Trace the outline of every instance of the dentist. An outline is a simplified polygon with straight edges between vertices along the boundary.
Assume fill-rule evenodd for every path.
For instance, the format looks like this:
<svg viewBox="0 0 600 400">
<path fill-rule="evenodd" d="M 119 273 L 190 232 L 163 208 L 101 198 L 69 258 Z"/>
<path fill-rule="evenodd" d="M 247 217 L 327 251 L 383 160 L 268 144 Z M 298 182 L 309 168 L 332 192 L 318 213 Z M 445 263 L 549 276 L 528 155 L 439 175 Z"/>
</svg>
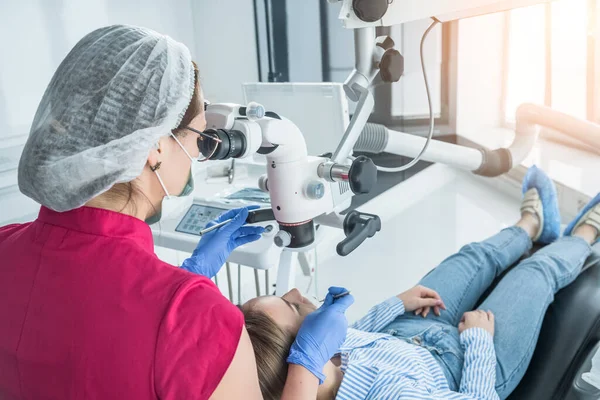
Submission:
<svg viewBox="0 0 600 400">
<path fill-rule="evenodd" d="M 209 399 L 261 399 L 253 349 L 240 311 L 223 296 L 209 278 L 214 277 L 235 247 L 260 239 L 262 228 L 245 226 L 248 209 L 232 210 L 220 219 L 233 218 L 233 222 L 204 236 L 192 256 L 178 269 L 156 258 L 150 226 L 167 215 L 195 187 L 193 170 L 198 163 L 199 145 L 216 147 L 213 137 L 203 134 L 206 124 L 199 73 L 186 46 L 148 29 L 122 25 L 101 28 L 85 36 L 70 52 L 55 73 L 39 105 L 19 166 L 19 187 L 22 192 L 42 205 L 38 218 L 31 223 L 0 227 L 0 398 L 5 399 Z M 283 399 L 315 398 L 324 365 L 336 352 L 346 336 L 347 322 L 344 314 L 353 298 L 332 299 L 340 289 L 332 288 L 325 305 L 302 325 L 288 359 L 289 369 Z"/>
</svg>

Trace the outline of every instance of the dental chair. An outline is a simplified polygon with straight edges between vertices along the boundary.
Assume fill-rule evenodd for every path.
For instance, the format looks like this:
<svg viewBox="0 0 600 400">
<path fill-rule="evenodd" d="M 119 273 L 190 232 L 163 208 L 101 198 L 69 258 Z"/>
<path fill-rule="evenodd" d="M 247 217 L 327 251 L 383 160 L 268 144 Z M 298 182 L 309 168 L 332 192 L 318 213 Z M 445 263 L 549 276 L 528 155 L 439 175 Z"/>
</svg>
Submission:
<svg viewBox="0 0 600 400">
<path fill-rule="evenodd" d="M 582 380 L 581 374 L 590 370 L 592 357 L 600 347 L 600 255 L 595 251 L 587 260 L 582 273 L 572 284 L 558 292 L 548 310 L 541 329 L 539 340 L 526 374 L 519 385 L 508 399 L 513 400 L 585 400 L 600 399 L 600 391 Z M 503 277 L 501 275 L 495 283 L 480 299 L 480 304 Z"/>
</svg>

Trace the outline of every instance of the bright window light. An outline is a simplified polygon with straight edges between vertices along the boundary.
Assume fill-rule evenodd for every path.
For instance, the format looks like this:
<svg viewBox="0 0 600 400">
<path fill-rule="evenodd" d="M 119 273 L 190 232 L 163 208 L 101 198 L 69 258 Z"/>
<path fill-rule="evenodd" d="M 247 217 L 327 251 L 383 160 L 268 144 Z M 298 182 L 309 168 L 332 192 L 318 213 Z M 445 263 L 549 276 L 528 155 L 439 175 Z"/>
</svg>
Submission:
<svg viewBox="0 0 600 400">
<path fill-rule="evenodd" d="M 515 111 L 521 103 L 529 102 L 548 105 L 555 109 L 580 118 L 586 118 L 588 93 L 587 81 L 588 67 L 588 0 L 557 0 L 549 4 L 551 13 L 547 14 L 546 4 L 511 11 L 508 38 L 508 55 L 505 107 L 505 120 L 509 123 L 515 123 Z M 549 68 L 550 77 L 546 75 Z"/>
<path fill-rule="evenodd" d="M 543 105 L 545 94 L 545 65 L 546 61 L 545 50 L 545 4 L 511 11 L 508 48 L 508 71 L 506 93 L 506 113 L 505 117 L 508 122 L 514 123 L 516 111 L 519 105 L 525 102 L 531 102 Z"/>
<path fill-rule="evenodd" d="M 552 75 L 552 107 L 558 110 L 580 118 L 586 118 L 587 99 L 586 95 L 587 69 L 587 0 L 560 0 L 552 3 L 552 61 L 551 65 Z"/>
</svg>

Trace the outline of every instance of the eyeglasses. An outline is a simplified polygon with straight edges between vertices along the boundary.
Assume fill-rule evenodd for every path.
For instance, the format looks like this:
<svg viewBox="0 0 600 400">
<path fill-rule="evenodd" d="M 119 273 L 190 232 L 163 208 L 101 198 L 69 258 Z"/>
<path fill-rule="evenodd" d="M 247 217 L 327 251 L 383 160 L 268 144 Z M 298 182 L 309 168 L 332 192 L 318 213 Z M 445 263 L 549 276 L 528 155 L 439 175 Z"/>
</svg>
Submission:
<svg viewBox="0 0 600 400">
<path fill-rule="evenodd" d="M 183 128 L 198 134 L 199 136 L 197 143 L 198 147 L 200 151 L 200 155 L 198 159 L 199 162 L 203 162 L 208 160 L 212 158 L 217 150 L 219 145 L 223 141 L 216 136 L 216 135 L 199 131 L 199 130 L 187 126 Z"/>
</svg>

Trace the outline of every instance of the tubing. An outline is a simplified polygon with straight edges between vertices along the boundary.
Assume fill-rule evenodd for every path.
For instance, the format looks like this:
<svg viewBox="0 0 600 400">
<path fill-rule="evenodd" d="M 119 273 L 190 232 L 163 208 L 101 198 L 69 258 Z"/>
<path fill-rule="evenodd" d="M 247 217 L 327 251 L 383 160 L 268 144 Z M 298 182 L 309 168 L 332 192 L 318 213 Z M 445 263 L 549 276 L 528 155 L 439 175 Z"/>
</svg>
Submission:
<svg viewBox="0 0 600 400">
<path fill-rule="evenodd" d="M 361 136 L 354 147 L 355 151 L 365 152 L 375 154 L 385 152 L 413 158 L 419 154 L 423 147 L 427 139 L 423 137 L 397 131 L 393 131 L 382 125 L 378 124 L 368 123 L 365 127 Z M 432 162 L 438 162 L 469 170 L 474 170 L 480 167 L 483 162 L 483 153 L 479 150 L 449 143 L 436 140 L 431 140 L 430 145 L 426 153 L 423 155 L 422 160 Z"/>
<path fill-rule="evenodd" d="M 525 132 L 531 129 L 531 125 L 537 125 L 546 127 L 560 132 L 594 148 L 600 149 L 600 125 L 584 120 L 572 116 L 552 109 L 547 107 L 533 104 L 523 104 L 518 108 L 516 116 L 517 124 L 516 128 L 518 136 L 521 130 Z"/>
<path fill-rule="evenodd" d="M 547 107 L 530 104 L 523 104 L 517 109 L 515 137 L 510 147 L 493 150 L 480 150 L 439 141 L 435 140 L 431 141 L 430 147 L 424 155 L 423 160 L 431 162 L 437 162 L 469 170 L 476 174 L 491 177 L 502 175 L 522 163 L 532 150 L 539 135 L 540 125 L 558 131 L 600 150 L 600 125 L 565 114 Z M 383 125 L 367 123 L 353 150 L 375 154 L 385 152 L 410 157 L 415 157 L 426 142 L 425 138 L 391 130 Z"/>
</svg>

